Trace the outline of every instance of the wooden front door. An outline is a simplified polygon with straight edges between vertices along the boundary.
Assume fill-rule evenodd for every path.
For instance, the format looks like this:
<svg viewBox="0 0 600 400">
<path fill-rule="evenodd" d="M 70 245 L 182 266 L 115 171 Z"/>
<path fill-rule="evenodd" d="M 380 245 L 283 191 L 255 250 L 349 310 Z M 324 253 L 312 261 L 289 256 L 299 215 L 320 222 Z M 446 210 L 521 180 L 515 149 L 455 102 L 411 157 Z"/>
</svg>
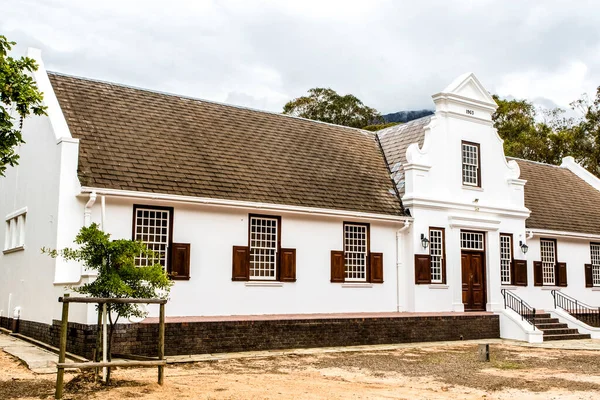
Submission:
<svg viewBox="0 0 600 400">
<path fill-rule="evenodd" d="M 463 250 L 461 259 L 462 269 L 462 297 L 465 311 L 485 311 L 486 307 L 485 276 L 485 267 L 484 262 L 485 252 L 469 251 Z"/>
</svg>

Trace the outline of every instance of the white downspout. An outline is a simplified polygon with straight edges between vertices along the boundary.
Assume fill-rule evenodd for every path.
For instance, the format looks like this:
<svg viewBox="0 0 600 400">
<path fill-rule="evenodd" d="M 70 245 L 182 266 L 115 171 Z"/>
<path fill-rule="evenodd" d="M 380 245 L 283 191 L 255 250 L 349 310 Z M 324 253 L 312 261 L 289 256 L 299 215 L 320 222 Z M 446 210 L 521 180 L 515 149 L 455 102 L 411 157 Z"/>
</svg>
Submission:
<svg viewBox="0 0 600 400">
<path fill-rule="evenodd" d="M 530 239 L 533 238 L 534 234 L 533 235 L 533 230 L 529 230 L 527 233 L 526 239 Z"/>
<path fill-rule="evenodd" d="M 105 229 L 105 224 L 106 208 L 105 197 L 103 194 L 101 197 L 101 229 L 104 233 Z"/>
<path fill-rule="evenodd" d="M 91 224 L 91 208 L 94 204 L 97 196 L 95 191 L 94 191 L 90 193 L 88 202 L 86 204 L 84 210 L 84 226 L 87 227 Z"/>
<path fill-rule="evenodd" d="M 396 232 L 396 262 L 397 266 L 396 271 L 396 284 L 397 288 L 396 293 L 397 302 L 396 311 L 400 313 L 400 278 L 401 276 L 400 271 L 403 265 L 402 258 L 402 242 L 401 238 L 403 232 L 409 228 L 411 224 L 411 220 L 404 220 L 404 226 Z"/>
</svg>

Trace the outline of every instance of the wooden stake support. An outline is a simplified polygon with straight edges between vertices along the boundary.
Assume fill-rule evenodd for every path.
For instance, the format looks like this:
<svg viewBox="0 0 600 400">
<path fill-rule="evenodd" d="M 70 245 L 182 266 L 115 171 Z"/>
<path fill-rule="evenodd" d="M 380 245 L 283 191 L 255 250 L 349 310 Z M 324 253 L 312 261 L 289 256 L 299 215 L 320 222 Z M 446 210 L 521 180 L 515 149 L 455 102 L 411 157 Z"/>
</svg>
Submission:
<svg viewBox="0 0 600 400">
<path fill-rule="evenodd" d="M 136 299 L 114 298 L 70 297 L 68 293 L 58 299 L 58 301 L 63 303 L 60 333 L 59 351 L 59 355 L 57 367 L 57 376 L 55 394 L 55 399 L 61 399 L 63 394 L 64 378 L 64 374 L 65 368 L 76 368 L 83 369 L 113 367 L 158 367 L 158 383 L 163 386 L 164 380 L 164 368 L 167 362 L 164 358 L 165 316 L 165 305 L 168 300 L 162 299 Z M 81 303 L 112 304 L 159 304 L 160 310 L 158 344 L 158 356 L 156 360 L 140 361 L 122 361 L 100 362 L 72 363 L 65 363 L 68 328 L 68 323 L 69 303 Z"/>
</svg>

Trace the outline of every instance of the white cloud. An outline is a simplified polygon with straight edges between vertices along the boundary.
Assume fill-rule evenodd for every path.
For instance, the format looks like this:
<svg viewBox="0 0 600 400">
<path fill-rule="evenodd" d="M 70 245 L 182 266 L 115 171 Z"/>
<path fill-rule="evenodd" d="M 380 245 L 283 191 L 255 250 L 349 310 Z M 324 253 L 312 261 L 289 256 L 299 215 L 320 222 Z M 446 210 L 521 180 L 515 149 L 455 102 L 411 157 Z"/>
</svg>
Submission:
<svg viewBox="0 0 600 400">
<path fill-rule="evenodd" d="M 564 107 L 584 91 L 593 92 L 600 81 L 600 5 L 594 2 L 551 1 L 533 2 L 434 0 L 418 2 L 401 2 L 393 0 L 349 1 L 337 0 L 255 1 L 153 0 L 139 1 L 109 0 L 94 2 L 71 0 L 21 0 L 4 8 L 0 24 L 0 33 L 18 42 L 20 52 L 27 46 L 42 47 L 45 65 L 50 69 L 71 74 L 119 82 L 219 101 L 230 101 L 279 112 L 287 100 L 302 95 L 311 87 L 326 86 L 343 93 L 352 93 L 383 112 L 432 107 L 430 96 L 443 88 L 457 76 L 467 71 L 474 71 L 486 86 L 501 94 L 532 99 L 540 97 Z"/>
<path fill-rule="evenodd" d="M 497 89 L 497 93 L 502 96 L 506 96 L 510 95 L 522 99 L 527 99 L 532 100 L 539 97 L 547 99 L 562 107 L 566 107 L 571 102 L 577 99 L 584 93 L 588 93 L 593 94 L 595 88 L 590 77 L 589 69 L 585 63 L 581 61 L 573 61 L 556 71 L 531 70 L 509 74 L 503 77 Z"/>
</svg>

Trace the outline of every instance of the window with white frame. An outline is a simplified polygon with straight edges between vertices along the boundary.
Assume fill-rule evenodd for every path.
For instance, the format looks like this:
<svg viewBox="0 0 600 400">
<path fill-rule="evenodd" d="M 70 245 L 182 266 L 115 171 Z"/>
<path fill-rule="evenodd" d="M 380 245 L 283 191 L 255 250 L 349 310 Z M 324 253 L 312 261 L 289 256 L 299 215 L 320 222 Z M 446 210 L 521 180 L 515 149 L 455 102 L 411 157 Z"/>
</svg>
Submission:
<svg viewBox="0 0 600 400">
<path fill-rule="evenodd" d="M 26 220 L 26 209 L 23 209 L 7 216 L 5 223 L 5 233 L 4 252 L 9 252 L 24 249 L 25 242 Z"/>
<path fill-rule="evenodd" d="M 250 255 L 249 278 L 257 280 L 276 280 L 277 257 L 279 238 L 279 219 L 271 217 L 250 216 Z"/>
<path fill-rule="evenodd" d="M 480 187 L 480 167 L 479 163 L 480 157 L 479 152 L 480 148 L 478 144 L 466 142 L 462 142 L 462 181 L 464 185 Z"/>
<path fill-rule="evenodd" d="M 155 265 L 157 262 L 167 269 L 168 257 L 168 253 L 171 235 L 172 215 L 173 210 L 169 208 L 162 208 L 146 206 L 134 206 L 135 221 L 134 232 L 134 239 L 142 242 L 154 253 L 152 257 L 141 256 L 136 258 L 136 265 L 141 266 Z"/>
<path fill-rule="evenodd" d="M 444 252 L 444 233 L 443 229 L 430 228 L 429 232 L 430 248 L 431 279 L 431 283 L 443 283 L 443 274 Z"/>
<path fill-rule="evenodd" d="M 366 281 L 367 277 L 368 236 L 368 225 L 359 224 L 345 223 L 344 226 L 344 245 L 345 267 L 345 277 L 346 281 Z"/>
<path fill-rule="evenodd" d="M 554 240 L 544 239 L 540 239 L 541 257 L 542 267 L 543 285 L 555 285 L 555 276 L 556 254 L 556 244 Z"/>
<path fill-rule="evenodd" d="M 591 249 L 591 253 L 592 275 L 592 281 L 594 286 L 600 286 L 600 244 L 594 243 L 590 244 Z"/>
<path fill-rule="evenodd" d="M 504 284 L 511 284 L 512 280 L 511 273 L 512 251 L 512 236 L 510 235 L 500 234 L 500 257 L 501 265 L 500 263 L 501 283 Z"/>
<path fill-rule="evenodd" d="M 475 232 L 461 231 L 461 249 L 468 250 L 484 250 L 484 234 L 480 232 Z"/>
</svg>

